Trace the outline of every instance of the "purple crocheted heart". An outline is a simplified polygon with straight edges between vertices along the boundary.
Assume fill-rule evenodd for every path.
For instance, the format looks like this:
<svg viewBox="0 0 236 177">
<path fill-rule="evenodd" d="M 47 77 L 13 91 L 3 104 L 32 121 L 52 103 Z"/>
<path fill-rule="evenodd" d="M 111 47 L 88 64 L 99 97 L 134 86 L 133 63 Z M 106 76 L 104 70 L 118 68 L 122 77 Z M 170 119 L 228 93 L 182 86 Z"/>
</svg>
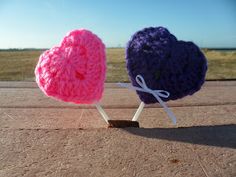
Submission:
<svg viewBox="0 0 236 177">
<path fill-rule="evenodd" d="M 162 99 L 166 101 L 178 99 L 188 95 L 191 95 L 199 90 L 204 82 L 207 69 L 207 61 L 205 57 L 198 47 L 192 42 L 180 41 L 165 28 L 161 27 L 150 27 L 137 32 L 133 35 L 130 41 L 128 42 L 126 50 L 126 58 L 128 73 L 133 85 L 139 87 L 139 86 L 135 80 L 135 77 L 140 74 L 144 79 L 148 87 L 154 90 L 165 90 L 169 92 L 171 96 Z M 148 104 L 158 102 L 151 94 L 137 91 L 137 93 L 142 101 Z"/>
</svg>

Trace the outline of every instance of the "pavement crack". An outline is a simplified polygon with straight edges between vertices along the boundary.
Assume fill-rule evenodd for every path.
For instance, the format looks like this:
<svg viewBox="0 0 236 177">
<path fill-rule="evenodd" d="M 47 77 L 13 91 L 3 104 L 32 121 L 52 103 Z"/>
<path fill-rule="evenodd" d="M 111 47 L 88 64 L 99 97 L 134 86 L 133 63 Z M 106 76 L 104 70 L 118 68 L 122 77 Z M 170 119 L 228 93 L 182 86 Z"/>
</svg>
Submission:
<svg viewBox="0 0 236 177">
<path fill-rule="evenodd" d="M 83 109 L 82 108 L 81 113 L 79 117 L 76 122 L 76 127 L 82 127 L 78 125 L 82 124 L 81 123 L 81 120 L 83 116 L 85 110 Z"/>
<path fill-rule="evenodd" d="M 14 118 L 5 112 L 4 113 L 5 115 L 13 120 L 15 120 L 15 118 Z"/>
<path fill-rule="evenodd" d="M 202 170 L 206 177 L 210 177 L 207 172 L 206 168 L 205 167 L 201 161 L 197 152 L 194 151 L 193 146 L 194 145 L 190 145 L 191 148 L 190 148 L 195 156 L 195 158 L 200 166 Z"/>
</svg>

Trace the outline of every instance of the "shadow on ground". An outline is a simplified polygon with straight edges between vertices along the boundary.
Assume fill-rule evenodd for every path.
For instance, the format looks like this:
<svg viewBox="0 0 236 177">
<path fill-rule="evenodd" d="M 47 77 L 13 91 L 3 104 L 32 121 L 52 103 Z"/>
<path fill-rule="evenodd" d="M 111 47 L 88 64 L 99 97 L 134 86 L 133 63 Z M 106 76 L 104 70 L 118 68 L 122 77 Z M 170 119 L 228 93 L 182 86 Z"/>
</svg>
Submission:
<svg viewBox="0 0 236 177">
<path fill-rule="evenodd" d="M 223 125 L 201 126 L 186 127 L 176 128 L 124 128 L 123 130 L 135 135 L 156 139 L 163 139 L 173 141 L 187 142 L 188 143 L 205 145 L 221 147 L 225 147 L 232 148 L 236 149 L 236 124 L 230 124 L 228 125 Z"/>
</svg>

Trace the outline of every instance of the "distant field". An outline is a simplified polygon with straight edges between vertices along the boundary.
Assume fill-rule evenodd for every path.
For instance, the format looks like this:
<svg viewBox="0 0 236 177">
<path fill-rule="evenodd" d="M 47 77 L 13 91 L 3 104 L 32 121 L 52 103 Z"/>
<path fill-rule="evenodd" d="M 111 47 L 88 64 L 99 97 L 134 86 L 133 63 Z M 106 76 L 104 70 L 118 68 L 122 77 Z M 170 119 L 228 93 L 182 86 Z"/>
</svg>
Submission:
<svg viewBox="0 0 236 177">
<path fill-rule="evenodd" d="M 31 50 L 33 51 L 0 51 L 0 80 L 4 80 L 15 81 L 13 80 L 22 81 L 20 80 L 29 81 L 34 81 L 34 69 L 37 62 L 38 58 L 42 51 L 37 51 Z M 207 50 L 203 50 L 208 60 L 208 67 L 209 67 L 207 75 L 207 80 L 236 79 L 236 51 L 225 51 Z M 124 57 L 125 53 L 123 48 L 107 48 L 107 63 L 108 67 L 107 76 L 106 82 L 116 82 L 120 81 L 121 82 L 128 81 L 128 78 L 125 65 L 125 61 Z"/>
</svg>

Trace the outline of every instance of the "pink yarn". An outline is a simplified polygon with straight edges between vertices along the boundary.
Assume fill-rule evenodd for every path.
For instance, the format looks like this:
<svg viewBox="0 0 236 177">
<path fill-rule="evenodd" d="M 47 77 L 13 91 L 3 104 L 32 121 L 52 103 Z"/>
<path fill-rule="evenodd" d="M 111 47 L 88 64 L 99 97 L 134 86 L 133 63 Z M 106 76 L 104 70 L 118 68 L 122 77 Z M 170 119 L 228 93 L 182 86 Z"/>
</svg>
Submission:
<svg viewBox="0 0 236 177">
<path fill-rule="evenodd" d="M 60 45 L 53 48 L 44 52 L 40 57 L 37 65 L 35 69 L 36 82 L 41 90 L 48 96 L 67 102 L 72 102 L 78 104 L 90 104 L 98 101 L 101 99 L 104 88 L 105 75 L 106 71 L 106 63 L 105 46 L 102 42 L 96 35 L 89 31 L 84 29 L 72 31 L 65 36 Z"/>
</svg>

